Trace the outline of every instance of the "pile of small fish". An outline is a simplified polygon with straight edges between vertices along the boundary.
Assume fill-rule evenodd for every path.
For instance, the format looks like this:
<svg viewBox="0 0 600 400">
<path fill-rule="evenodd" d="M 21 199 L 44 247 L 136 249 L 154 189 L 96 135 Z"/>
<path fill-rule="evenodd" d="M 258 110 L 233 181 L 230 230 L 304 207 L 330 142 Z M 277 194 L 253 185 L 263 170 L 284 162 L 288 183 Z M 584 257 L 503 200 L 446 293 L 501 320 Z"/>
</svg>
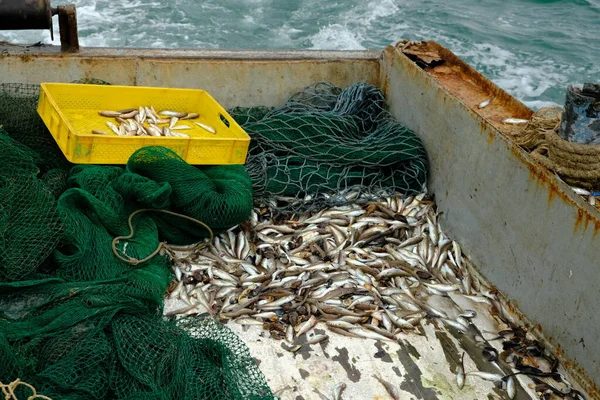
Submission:
<svg viewBox="0 0 600 400">
<path fill-rule="evenodd" d="M 597 208 L 600 206 L 600 202 L 595 198 L 599 196 L 600 196 L 600 193 L 591 191 L 581 188 L 576 187 L 572 187 L 572 188 L 575 192 L 576 193 L 584 198 L 588 203 L 589 204 Z"/>
<path fill-rule="evenodd" d="M 406 333 L 422 334 L 422 324 L 426 321 L 442 324 L 470 337 L 499 372 L 465 371 L 461 365 L 456 378 L 461 389 L 467 376 L 495 382 L 512 399 L 515 395 L 514 375 L 529 375 L 542 379 L 550 377 L 559 383 L 558 362 L 544 351 L 539 342 L 530 340 L 523 330 L 506 322 L 507 311 L 495 292 L 473 275 L 459 244 L 447 238 L 440 228 L 433 201 L 422 194 L 415 197 L 391 197 L 361 205 L 337 206 L 312 214 L 288 217 L 273 212 L 269 207 L 255 208 L 249 221 L 218 236 L 203 249 L 181 255 L 173 254 L 176 279 L 168 290 L 169 298 L 182 300 L 187 305 L 168 314 L 181 316 L 194 315 L 212 316 L 245 325 L 261 325 L 272 337 L 289 343 L 289 351 L 296 352 L 303 346 L 327 340 L 329 335 L 309 333 L 318 322 L 324 322 L 330 331 L 344 336 L 396 341 Z M 470 319 L 477 317 L 474 310 L 462 309 L 451 299 L 459 295 L 473 302 L 485 304 L 499 324 L 501 331 L 493 332 L 494 338 L 486 339 Z M 505 350 L 500 353 L 489 342 L 502 339 Z M 571 393 L 569 384 L 560 393 Z"/>
<path fill-rule="evenodd" d="M 119 136 L 143 136 L 166 137 L 185 137 L 189 139 L 190 135 L 178 131 L 191 129 L 190 125 L 182 124 L 177 125 L 179 121 L 189 120 L 196 125 L 210 133 L 215 134 L 216 130 L 212 127 L 201 122 L 191 120 L 199 118 L 199 113 L 189 113 L 167 110 L 156 112 L 153 106 L 147 107 L 141 106 L 137 109 L 133 108 L 116 111 L 98 111 L 101 116 L 109 118 L 114 118 L 117 124 L 107 120 L 106 124 L 112 132 Z M 96 130 L 92 130 L 92 134 L 106 135 L 106 131 Z"/>
</svg>

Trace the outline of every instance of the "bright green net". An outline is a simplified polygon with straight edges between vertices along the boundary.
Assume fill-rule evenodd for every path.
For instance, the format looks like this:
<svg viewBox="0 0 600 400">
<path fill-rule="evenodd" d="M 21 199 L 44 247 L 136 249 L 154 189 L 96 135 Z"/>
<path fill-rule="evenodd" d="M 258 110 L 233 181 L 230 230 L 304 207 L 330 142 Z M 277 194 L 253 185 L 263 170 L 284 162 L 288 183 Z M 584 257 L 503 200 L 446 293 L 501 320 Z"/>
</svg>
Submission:
<svg viewBox="0 0 600 400">
<path fill-rule="evenodd" d="M 230 112 L 249 134 L 252 139 L 247 165 L 253 183 L 255 199 L 288 211 L 300 211 L 364 200 L 396 192 L 411 194 L 422 192 L 426 185 L 428 163 L 425 149 L 416 134 L 394 119 L 388 110 L 383 93 L 376 87 L 363 83 L 358 83 L 343 89 L 324 83 L 316 83 L 293 95 L 282 107 L 233 108 Z"/>
<path fill-rule="evenodd" d="M 146 147 L 133 154 L 126 166 L 73 166 L 67 162 L 36 113 L 38 86 L 0 83 L 0 154 L 3 164 L 0 170 L 0 381 L 5 383 L 20 379 L 33 385 L 40 394 L 59 399 L 272 399 L 272 393 L 243 343 L 229 330 L 211 319 L 189 318 L 174 322 L 162 317 L 163 297 L 172 277 L 169 260 L 160 254 L 139 265 L 131 265 L 113 255 L 113 238 L 129 234 L 128 218 L 138 209 L 169 210 L 204 222 L 217 234 L 249 218 L 254 198 L 284 211 L 301 211 L 362 200 L 396 192 L 409 194 L 422 191 L 426 183 L 428 158 L 418 136 L 390 116 L 381 90 L 360 82 L 343 90 L 321 82 L 294 95 L 280 108 L 237 108 L 230 111 L 253 138 L 246 166 L 193 167 L 171 151 L 161 147 Z M 152 210 L 132 217 L 133 238 L 119 241 L 115 251 L 124 258 L 143 259 L 152 254 L 162 242 L 186 245 L 208 237 L 205 228 L 186 220 Z"/>
<path fill-rule="evenodd" d="M 244 166 L 192 167 L 164 147 L 147 147 L 133 154 L 126 167 L 104 166 L 73 166 L 66 162 L 35 112 L 38 90 L 37 86 L 0 84 L 0 156 L 3 162 L 0 172 L 0 382 L 7 383 L 19 379 L 33 385 L 39 393 L 54 399 L 271 399 L 273 395 L 246 347 L 229 329 L 210 319 L 195 318 L 173 321 L 162 317 L 164 293 L 173 278 L 169 259 L 158 254 L 146 262 L 133 266 L 113 256 L 112 239 L 129 234 L 127 220 L 133 211 L 141 209 L 170 210 L 205 222 L 216 234 L 247 219 L 252 207 L 251 182 Z M 162 241 L 185 246 L 209 236 L 204 228 L 182 219 L 156 212 L 144 212 L 132 219 L 134 237 L 118 242 L 117 251 L 124 256 L 140 259 L 152 253 Z M 17 394 L 25 399 L 30 393 L 20 385 Z"/>
</svg>

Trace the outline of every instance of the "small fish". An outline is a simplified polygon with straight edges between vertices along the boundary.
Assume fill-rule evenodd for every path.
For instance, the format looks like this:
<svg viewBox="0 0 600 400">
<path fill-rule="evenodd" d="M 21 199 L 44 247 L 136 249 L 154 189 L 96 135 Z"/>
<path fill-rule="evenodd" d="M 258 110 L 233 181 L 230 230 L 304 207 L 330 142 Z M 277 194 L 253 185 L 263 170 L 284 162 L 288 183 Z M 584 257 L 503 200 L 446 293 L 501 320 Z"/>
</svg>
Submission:
<svg viewBox="0 0 600 400">
<path fill-rule="evenodd" d="M 212 127 L 207 125 L 200 122 L 194 122 L 196 125 L 213 134 L 217 133 L 216 132 L 216 130 Z"/>
<path fill-rule="evenodd" d="M 122 116 L 120 115 L 122 114 L 116 111 L 99 111 L 99 115 L 112 118 L 118 117 Z"/>
<path fill-rule="evenodd" d="M 373 331 L 359 327 L 354 327 L 356 328 L 349 329 L 348 332 L 364 338 L 366 338 L 385 341 L 390 340 L 389 338 Z"/>
<path fill-rule="evenodd" d="M 480 103 L 478 106 L 479 109 L 482 109 L 488 106 L 495 97 L 495 96 L 492 97 Z"/>
<path fill-rule="evenodd" d="M 170 131 L 170 136 L 181 137 L 183 137 L 190 138 L 191 136 L 187 134 L 174 131 Z"/>
<path fill-rule="evenodd" d="M 181 118 L 182 120 L 193 119 L 200 117 L 198 113 L 189 113 L 182 117 Z"/>
<path fill-rule="evenodd" d="M 454 328 L 463 333 L 467 333 L 469 329 L 468 327 L 461 323 L 457 321 L 445 318 L 440 318 L 444 323 Z"/>
<path fill-rule="evenodd" d="M 154 125 L 151 125 L 145 129 L 151 136 L 157 136 L 155 137 L 162 136 L 162 130 Z"/>
<path fill-rule="evenodd" d="M 423 282 L 425 285 L 431 288 L 440 292 L 452 292 L 458 290 L 458 286 L 454 285 L 438 284 L 432 284 L 424 282 Z"/>
<path fill-rule="evenodd" d="M 140 112 L 137 110 L 133 110 L 127 113 L 120 114 L 119 117 L 123 119 L 128 119 L 133 118 Z"/>
<path fill-rule="evenodd" d="M 514 380 L 512 376 L 509 376 L 505 381 L 507 394 L 510 400 L 514 399 L 514 398 L 516 394 L 516 386 Z"/>
<path fill-rule="evenodd" d="M 106 133 L 106 132 L 98 130 L 92 130 L 92 134 L 101 135 L 105 135 Z"/>
<path fill-rule="evenodd" d="M 296 335 L 296 336 L 300 336 L 305 333 L 312 329 L 317 323 L 318 322 L 317 318 L 313 315 L 306 321 L 295 327 Z"/>
<path fill-rule="evenodd" d="M 311 338 L 306 341 L 306 344 L 310 344 L 309 345 L 313 344 L 317 344 L 324 341 L 329 339 L 329 336 L 324 334 L 320 335 L 315 335 Z"/>
<path fill-rule="evenodd" d="M 179 118 L 175 117 L 171 117 L 170 119 L 169 128 L 173 128 L 176 124 L 178 122 Z"/>
<path fill-rule="evenodd" d="M 170 129 L 175 130 L 180 130 L 191 129 L 191 127 L 187 125 L 180 125 L 176 126 L 170 127 Z"/>
<path fill-rule="evenodd" d="M 529 120 L 514 118 L 507 118 L 502 121 L 502 122 L 506 124 L 524 124 L 529 122 Z"/>
<path fill-rule="evenodd" d="M 242 318 L 237 318 L 233 321 L 236 323 L 242 325 L 250 325 L 263 326 L 263 322 L 255 319 L 253 318 L 246 317 Z"/>
<path fill-rule="evenodd" d="M 129 113 L 138 109 L 134 108 L 130 108 L 128 109 L 118 110 L 117 112 L 120 114 L 124 114 Z"/>
<path fill-rule="evenodd" d="M 295 353 L 302 348 L 302 345 L 297 345 L 295 346 L 294 346 L 290 348 L 289 348 L 284 347 L 287 351 L 289 351 L 293 353 Z"/>
<path fill-rule="evenodd" d="M 139 115 L 139 117 L 138 121 L 141 123 L 143 123 L 145 121 L 146 117 L 146 112 L 144 107 L 140 106 L 138 110 L 139 113 L 134 117 L 137 119 Z"/>
<path fill-rule="evenodd" d="M 475 310 L 470 310 L 471 309 L 467 310 L 463 310 L 465 311 L 457 316 L 460 317 L 461 317 L 469 319 L 473 318 L 477 316 L 477 314 Z"/>
<path fill-rule="evenodd" d="M 185 116 L 186 116 L 187 113 L 183 113 L 175 111 L 169 110 L 163 110 L 158 112 L 159 115 L 164 115 L 164 116 L 181 118 Z"/>
<path fill-rule="evenodd" d="M 464 353 L 462 353 L 460 365 L 459 365 L 456 376 L 456 380 L 458 388 L 461 389 L 464 387 L 465 380 L 464 363 Z"/>
<path fill-rule="evenodd" d="M 332 391 L 332 400 L 342 400 L 342 393 L 345 389 L 346 388 L 346 384 L 342 382 L 335 385 Z"/>
<path fill-rule="evenodd" d="M 156 123 L 157 118 L 155 117 L 149 107 L 143 107 L 144 111 L 145 111 L 145 115 L 147 119 L 154 123 Z"/>
<path fill-rule="evenodd" d="M 292 325 L 288 325 L 287 329 L 286 330 L 286 341 L 291 344 L 292 342 L 293 344 L 294 336 L 294 330 Z"/>
<path fill-rule="evenodd" d="M 384 380 L 380 377 L 377 375 L 373 374 L 372 376 L 385 388 L 386 392 L 390 395 L 393 400 L 399 400 L 399 398 L 397 394 L 395 389 L 392 384 Z"/>
<path fill-rule="evenodd" d="M 571 187 L 575 193 L 584 196 L 590 196 L 591 194 L 591 192 L 585 189 L 576 187 Z"/>
<path fill-rule="evenodd" d="M 498 374 L 490 373 L 482 371 L 470 371 L 472 372 L 468 372 L 464 375 L 469 376 L 474 376 L 487 381 L 494 382 L 498 382 L 502 380 L 503 378 L 504 377 Z"/>
<path fill-rule="evenodd" d="M 107 121 L 106 124 L 115 134 L 120 135 L 120 133 L 119 129 L 116 125 L 109 121 Z"/>
</svg>

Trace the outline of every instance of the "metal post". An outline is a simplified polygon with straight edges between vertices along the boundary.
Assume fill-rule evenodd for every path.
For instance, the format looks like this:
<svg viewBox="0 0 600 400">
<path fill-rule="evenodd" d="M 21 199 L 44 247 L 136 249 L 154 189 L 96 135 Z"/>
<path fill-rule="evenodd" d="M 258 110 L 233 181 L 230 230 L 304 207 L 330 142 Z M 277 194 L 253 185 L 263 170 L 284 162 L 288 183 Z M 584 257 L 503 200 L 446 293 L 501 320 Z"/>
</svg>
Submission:
<svg viewBox="0 0 600 400">
<path fill-rule="evenodd" d="M 77 52 L 79 49 L 78 34 L 76 13 L 76 9 L 75 5 L 66 5 L 62 6 L 58 6 L 59 24 L 61 47 L 61 51 L 66 52 Z"/>
</svg>

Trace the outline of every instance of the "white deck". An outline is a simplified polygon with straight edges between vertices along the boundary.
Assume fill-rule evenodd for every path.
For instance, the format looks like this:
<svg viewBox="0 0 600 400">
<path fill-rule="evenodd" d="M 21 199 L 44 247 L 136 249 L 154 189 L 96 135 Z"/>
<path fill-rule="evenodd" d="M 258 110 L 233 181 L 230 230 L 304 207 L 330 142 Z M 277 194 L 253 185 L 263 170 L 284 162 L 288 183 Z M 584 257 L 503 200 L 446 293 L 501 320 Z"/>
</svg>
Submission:
<svg viewBox="0 0 600 400">
<path fill-rule="evenodd" d="M 315 333 L 329 335 L 329 340 L 315 345 L 305 345 L 296 353 L 286 350 L 292 347 L 283 340 L 275 340 L 260 326 L 243 326 L 231 321 L 227 324 L 246 344 L 259 366 L 272 390 L 283 400 L 331 400 L 334 385 L 344 382 L 346 386 L 341 398 L 345 400 L 384 400 L 392 398 L 374 376 L 378 376 L 393 386 L 398 399 L 472 399 L 508 399 L 506 391 L 496 388 L 493 383 L 474 377 L 467 377 L 464 388 L 460 390 L 456 383 L 456 373 L 460 360 L 460 355 L 465 352 L 465 371 L 481 370 L 504 375 L 509 371 L 502 371 L 481 356 L 481 351 L 472 340 L 445 327 L 433 320 L 424 324 L 424 335 L 408 334 L 399 342 L 383 341 L 342 336 L 332 332 L 321 322 L 308 335 Z M 472 320 L 487 339 L 494 335 L 484 332 L 499 329 L 485 307 L 455 295 L 446 300 L 477 311 L 477 317 Z M 537 399 L 529 378 L 518 376 L 516 399 Z M 164 311 L 184 307 L 179 301 L 167 300 Z M 303 334 L 297 343 L 303 343 L 308 339 Z"/>
</svg>

